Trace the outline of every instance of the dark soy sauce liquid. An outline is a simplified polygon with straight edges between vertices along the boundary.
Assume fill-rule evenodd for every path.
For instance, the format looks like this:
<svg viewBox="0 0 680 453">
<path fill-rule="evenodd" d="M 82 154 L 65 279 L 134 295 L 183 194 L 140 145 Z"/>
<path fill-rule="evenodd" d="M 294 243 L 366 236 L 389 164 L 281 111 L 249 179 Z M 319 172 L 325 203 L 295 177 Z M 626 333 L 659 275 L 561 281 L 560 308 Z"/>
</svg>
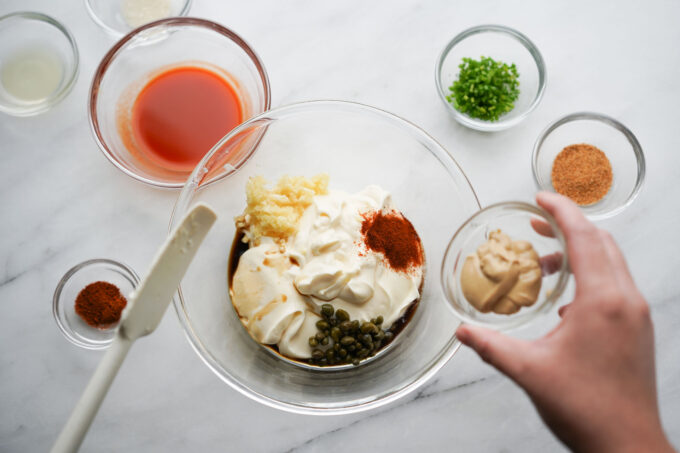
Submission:
<svg viewBox="0 0 680 453">
<path fill-rule="evenodd" d="M 232 287 L 234 275 L 238 265 L 240 258 L 249 248 L 249 244 L 242 241 L 244 234 L 240 229 L 236 234 L 232 244 L 228 261 L 228 285 L 231 297 L 233 293 Z M 367 360 L 375 357 L 389 345 L 395 341 L 398 334 L 404 330 L 406 326 L 412 319 L 420 302 L 420 297 L 411 303 L 404 314 L 392 324 L 392 326 L 387 331 L 392 332 L 394 336 L 391 341 L 384 343 L 380 349 L 371 357 L 362 360 L 362 363 Z M 302 359 L 295 359 L 282 355 L 279 351 L 277 345 L 270 345 L 262 344 L 278 356 L 288 361 L 301 363 L 311 367 L 320 368 L 332 368 L 340 366 L 346 366 L 348 365 L 320 366 L 312 363 L 308 360 Z M 419 287 L 419 294 L 422 292 L 425 276 L 423 272 L 423 278 Z M 235 311 L 238 312 L 234 306 Z"/>
</svg>

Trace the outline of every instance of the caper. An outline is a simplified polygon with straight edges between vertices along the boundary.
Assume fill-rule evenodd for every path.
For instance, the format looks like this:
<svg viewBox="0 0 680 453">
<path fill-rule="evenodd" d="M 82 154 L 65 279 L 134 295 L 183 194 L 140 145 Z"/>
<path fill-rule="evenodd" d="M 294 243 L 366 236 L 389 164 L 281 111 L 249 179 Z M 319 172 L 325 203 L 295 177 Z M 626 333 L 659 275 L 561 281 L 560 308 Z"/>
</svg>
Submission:
<svg viewBox="0 0 680 453">
<path fill-rule="evenodd" d="M 354 359 L 353 359 L 352 363 L 354 366 L 358 366 L 360 364 L 360 360 L 356 358 Z"/>
<path fill-rule="evenodd" d="M 314 349 L 312 352 L 312 358 L 316 360 L 319 360 L 323 358 L 324 356 L 324 352 L 319 349 Z"/>
<path fill-rule="evenodd" d="M 355 338 L 354 338 L 350 336 L 345 336 L 341 338 L 340 342 L 343 346 L 347 346 L 352 344 L 355 342 Z"/>
<path fill-rule="evenodd" d="M 330 318 L 333 316 L 334 310 L 333 306 L 330 304 L 323 304 L 321 307 L 321 314 L 326 318 Z"/>
<path fill-rule="evenodd" d="M 370 335 L 368 334 L 364 334 L 359 337 L 359 338 L 362 343 L 367 344 L 372 343 L 372 339 Z"/>
<path fill-rule="evenodd" d="M 333 348 L 335 351 L 339 351 L 341 347 L 341 346 L 337 341 L 335 344 L 334 342 Z"/>
<path fill-rule="evenodd" d="M 339 324 L 339 328 L 344 332 L 347 332 L 351 330 L 352 323 L 349 321 L 344 321 Z"/>
<path fill-rule="evenodd" d="M 341 330 L 337 327 L 333 327 L 331 330 L 331 336 L 335 342 L 339 341 L 339 339 L 342 334 Z"/>
<path fill-rule="evenodd" d="M 342 309 L 338 309 L 335 314 L 337 319 L 341 321 L 346 321 L 350 319 L 348 312 Z"/>
<path fill-rule="evenodd" d="M 309 344 L 311 347 L 315 347 L 318 346 L 318 340 L 316 339 L 317 338 L 313 336 L 309 338 Z"/>
<path fill-rule="evenodd" d="M 383 323 L 384 321 L 384 319 L 382 315 L 379 315 L 376 319 L 375 324 L 379 325 Z"/>
<path fill-rule="evenodd" d="M 385 336 L 384 338 L 386 342 L 388 342 L 392 340 L 394 336 L 395 335 L 391 332 L 387 331 L 386 333 L 385 331 Z"/>
<path fill-rule="evenodd" d="M 379 330 L 378 329 L 374 323 L 370 322 L 363 322 L 361 326 L 361 332 L 365 334 L 368 333 L 376 332 Z"/>
<path fill-rule="evenodd" d="M 348 346 L 347 345 L 347 350 L 351 352 L 354 352 L 356 350 L 356 346 L 352 344 Z"/>
<path fill-rule="evenodd" d="M 322 345 L 325 346 L 329 344 L 329 337 L 324 337 L 322 341 L 321 342 Z"/>
<path fill-rule="evenodd" d="M 319 320 L 318 322 L 317 320 L 316 327 L 321 331 L 329 329 L 330 326 L 328 322 L 324 320 Z"/>
<path fill-rule="evenodd" d="M 368 349 L 364 348 L 363 348 L 357 352 L 356 356 L 359 358 L 364 358 L 368 355 L 369 351 Z"/>
<path fill-rule="evenodd" d="M 377 340 L 381 340 L 385 338 L 385 332 L 381 330 L 380 329 L 376 335 L 375 334 L 375 339 Z"/>
<path fill-rule="evenodd" d="M 358 320 L 353 320 L 351 323 L 351 330 L 354 331 L 359 330 L 360 326 L 360 324 Z"/>
<path fill-rule="evenodd" d="M 315 338 L 319 341 L 322 341 L 325 336 L 324 335 L 322 332 L 318 332 L 315 334 Z"/>
<path fill-rule="evenodd" d="M 348 354 L 347 350 L 343 348 L 341 348 L 340 350 L 339 348 L 338 354 L 340 358 L 344 359 Z"/>
<path fill-rule="evenodd" d="M 382 341 L 380 340 L 376 340 L 378 341 L 374 342 L 374 351 L 376 351 L 380 349 L 382 345 Z"/>
<path fill-rule="evenodd" d="M 327 360 L 331 361 L 332 360 L 335 358 L 335 351 L 331 349 L 330 349 L 326 351 L 326 356 Z"/>
</svg>

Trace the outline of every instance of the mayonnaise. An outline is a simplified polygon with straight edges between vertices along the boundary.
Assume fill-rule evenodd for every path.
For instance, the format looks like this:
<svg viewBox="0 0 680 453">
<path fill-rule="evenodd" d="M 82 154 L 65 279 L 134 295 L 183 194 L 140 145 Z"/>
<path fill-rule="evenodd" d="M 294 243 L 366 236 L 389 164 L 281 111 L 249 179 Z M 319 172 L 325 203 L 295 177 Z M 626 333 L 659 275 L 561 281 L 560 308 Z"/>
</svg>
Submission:
<svg viewBox="0 0 680 453">
<path fill-rule="evenodd" d="M 312 352 L 307 340 L 317 332 L 315 325 L 322 304 L 330 302 L 335 308 L 347 311 L 351 318 L 364 321 L 383 316 L 383 328 L 387 329 L 404 314 L 411 303 L 419 298 L 419 289 L 423 276 L 422 267 L 408 273 L 395 271 L 388 266 L 381 255 L 366 249 L 362 244 L 361 227 L 363 213 L 383 210 L 387 212 L 394 210 L 390 194 L 377 186 L 369 186 L 355 194 L 332 190 L 326 195 L 316 195 L 301 217 L 296 234 L 288 239 L 283 247 L 272 238 L 263 237 L 258 246 L 251 246 L 241 257 L 232 283 L 232 301 L 244 325 L 257 341 L 264 344 L 276 344 L 281 354 L 294 358 L 310 358 Z"/>
</svg>

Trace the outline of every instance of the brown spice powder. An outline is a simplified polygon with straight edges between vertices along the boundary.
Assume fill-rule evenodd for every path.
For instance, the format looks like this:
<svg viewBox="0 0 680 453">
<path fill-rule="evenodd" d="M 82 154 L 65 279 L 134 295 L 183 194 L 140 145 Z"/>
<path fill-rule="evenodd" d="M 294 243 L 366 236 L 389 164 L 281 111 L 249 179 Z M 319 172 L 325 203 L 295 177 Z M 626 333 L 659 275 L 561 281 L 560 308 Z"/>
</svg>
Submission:
<svg viewBox="0 0 680 453">
<path fill-rule="evenodd" d="M 552 184 L 557 192 L 568 197 L 580 205 L 588 205 L 598 202 L 607 194 L 611 187 L 613 178 L 612 170 L 610 162 L 604 153 L 597 147 L 584 143 L 566 146 L 557 156 L 554 161 L 551 174 Z"/>
</svg>

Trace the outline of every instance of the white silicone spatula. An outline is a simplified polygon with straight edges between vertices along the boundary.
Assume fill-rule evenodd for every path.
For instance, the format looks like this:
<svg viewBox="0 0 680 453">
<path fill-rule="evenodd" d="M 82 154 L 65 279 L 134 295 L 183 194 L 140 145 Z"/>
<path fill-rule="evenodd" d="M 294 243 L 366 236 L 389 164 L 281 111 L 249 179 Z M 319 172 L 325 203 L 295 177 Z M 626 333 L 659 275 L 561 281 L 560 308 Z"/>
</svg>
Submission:
<svg viewBox="0 0 680 453">
<path fill-rule="evenodd" d="M 73 452 L 78 450 L 115 376 L 132 344 L 137 338 L 150 334 L 156 328 L 197 250 L 216 219 L 216 215 L 207 205 L 198 204 L 191 210 L 174 230 L 160 249 L 153 262 L 149 273 L 130 297 L 115 337 L 95 372 L 52 449 L 52 453 Z"/>
</svg>

